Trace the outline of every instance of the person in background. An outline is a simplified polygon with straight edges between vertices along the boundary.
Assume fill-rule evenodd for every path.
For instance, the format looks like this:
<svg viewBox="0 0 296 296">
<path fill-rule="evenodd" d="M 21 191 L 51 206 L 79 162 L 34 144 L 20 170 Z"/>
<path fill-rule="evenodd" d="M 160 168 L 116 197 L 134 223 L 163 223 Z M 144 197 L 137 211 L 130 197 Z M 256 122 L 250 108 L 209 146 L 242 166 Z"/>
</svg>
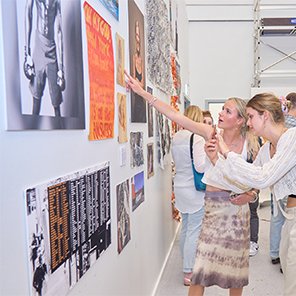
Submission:
<svg viewBox="0 0 296 296">
<path fill-rule="evenodd" d="M 272 264 L 280 264 L 279 251 L 281 236 L 282 227 L 285 221 L 285 218 L 281 211 L 279 211 L 277 216 L 274 216 L 273 210 L 273 203 L 272 201 L 273 199 L 271 195 L 271 210 L 270 233 L 270 255 Z M 288 113 L 284 114 L 286 127 L 289 128 L 296 127 L 296 93 L 292 92 L 287 95 L 286 99 L 288 107 Z M 283 209 L 285 207 L 287 202 L 287 198 L 278 201 Z"/>
<path fill-rule="evenodd" d="M 210 111 L 206 110 L 204 110 L 203 113 L 203 123 L 213 126 L 214 124 L 214 122 L 211 114 Z"/>
<path fill-rule="evenodd" d="M 246 187 L 239 184 L 235 184 L 222 176 L 219 170 L 217 170 L 209 163 L 202 181 L 206 184 L 205 201 L 205 211 L 197 247 L 197 255 L 191 279 L 191 285 L 189 289 L 189 296 L 202 296 L 206 287 L 217 285 L 224 289 L 229 289 L 229 296 L 241 296 L 243 291 L 243 287 L 248 285 L 249 261 L 250 230 L 249 226 L 250 218 L 248 202 L 255 201 L 258 197 L 257 192 L 252 190 L 246 191 Z M 241 158 L 246 160 L 253 148 L 248 143 L 246 139 L 246 124 L 247 116 L 245 112 L 246 101 L 238 98 L 230 98 L 225 103 L 222 110 L 219 114 L 218 128 L 223 129 L 223 139 L 231 146 L 231 150 L 239 154 Z M 126 72 L 127 86 L 135 92 L 139 93 L 145 100 L 170 119 L 190 131 L 203 137 L 207 140 L 211 139 L 215 135 L 215 131 L 214 127 L 201 123 L 195 122 L 175 110 L 169 105 L 158 99 L 141 88 L 140 84 Z M 230 195 L 233 191 L 234 196 Z"/>
<path fill-rule="evenodd" d="M 195 261 L 197 244 L 199 234 L 204 213 L 204 191 L 198 191 L 195 189 L 190 150 L 190 138 L 192 133 L 184 129 L 182 129 L 174 135 L 172 143 L 172 155 L 175 166 L 176 172 L 174 179 L 175 206 L 180 212 L 182 219 L 182 226 L 180 234 L 180 247 L 183 261 L 184 285 L 189 286 L 191 283 L 191 277 Z M 200 136 L 196 135 L 194 138 L 193 147 L 193 156 L 195 168 L 198 172 L 203 173 L 205 165 L 205 159 L 206 155 L 204 149 L 205 140 Z M 197 122 L 202 122 L 203 118 L 201 109 L 197 106 L 191 105 L 184 112 L 184 116 L 185 116 Z"/>
<path fill-rule="evenodd" d="M 288 105 L 289 109 L 287 114 L 285 114 L 285 123 L 288 128 L 295 127 L 296 125 L 296 93 L 294 92 L 287 94 L 286 98 Z"/>
<path fill-rule="evenodd" d="M 258 241 L 259 225 L 258 209 L 259 205 L 259 198 L 254 202 L 249 203 L 250 215 L 250 245 L 249 256 L 252 257 L 254 256 L 258 253 L 259 247 Z M 249 132 L 248 135 L 249 139 L 248 140 L 249 144 L 251 141 L 255 147 L 257 147 L 255 151 L 258 152 L 260 147 L 262 146 L 262 142 L 260 137 L 257 137 L 253 135 L 253 134 Z M 257 155 L 257 153 L 249 155 L 247 162 L 252 163 L 255 159 Z"/>
<path fill-rule="evenodd" d="M 240 155 L 230 151 L 221 136 L 217 135 L 217 139 L 212 139 L 206 143 L 206 151 L 208 156 L 217 169 L 221 170 L 224 177 L 230 179 L 237 184 L 243 184 L 247 186 L 259 189 L 270 187 L 272 192 L 274 205 L 274 215 L 276 215 L 280 210 L 286 219 L 282 228 L 280 246 L 280 261 L 282 266 L 284 277 L 284 296 L 289 296 L 296 295 L 296 283 L 295 279 L 296 265 L 296 156 L 296 128 L 287 129 L 285 123 L 285 119 L 279 99 L 272 94 L 265 93 L 256 95 L 247 103 L 248 125 L 255 135 L 265 138 L 267 141 L 261 148 L 253 164 L 249 164 L 241 159 Z M 287 204 L 284 210 L 278 201 L 283 199 L 287 196 Z M 218 158 L 217 156 L 218 150 L 224 157 L 224 159 Z"/>
</svg>

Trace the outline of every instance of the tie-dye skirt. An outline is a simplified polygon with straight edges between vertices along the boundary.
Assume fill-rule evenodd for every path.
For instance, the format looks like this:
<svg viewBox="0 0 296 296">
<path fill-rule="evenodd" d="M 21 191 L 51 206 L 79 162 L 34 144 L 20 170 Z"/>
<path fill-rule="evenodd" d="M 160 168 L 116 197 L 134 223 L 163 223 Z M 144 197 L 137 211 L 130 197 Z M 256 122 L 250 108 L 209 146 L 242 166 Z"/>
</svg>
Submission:
<svg viewBox="0 0 296 296">
<path fill-rule="evenodd" d="M 192 285 L 197 285 L 208 286 L 217 285 L 224 289 L 233 288 L 241 288 L 248 285 L 249 251 L 250 216 L 248 204 L 241 206 L 237 206 L 230 203 L 229 198 L 229 193 L 224 190 L 219 192 L 206 192 L 205 197 L 205 211 L 197 248 L 197 255 L 193 272 L 192 281 Z"/>
</svg>

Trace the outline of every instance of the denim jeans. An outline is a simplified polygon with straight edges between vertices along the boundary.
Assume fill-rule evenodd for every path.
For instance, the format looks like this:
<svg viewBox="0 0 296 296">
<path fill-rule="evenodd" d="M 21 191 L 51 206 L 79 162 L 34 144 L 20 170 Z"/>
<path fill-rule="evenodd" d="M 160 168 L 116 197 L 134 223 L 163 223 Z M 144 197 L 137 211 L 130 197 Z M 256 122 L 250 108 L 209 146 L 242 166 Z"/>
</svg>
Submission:
<svg viewBox="0 0 296 296">
<path fill-rule="evenodd" d="M 192 272 L 195 263 L 197 244 L 198 239 L 200 231 L 202 221 L 204 214 L 204 208 L 201 208 L 200 210 L 194 213 L 188 214 L 190 213 L 181 213 L 182 219 L 182 226 L 180 236 L 180 244 L 181 252 L 183 260 L 183 272 L 188 273 Z"/>
<path fill-rule="evenodd" d="M 285 221 L 285 218 L 282 213 L 280 209 L 278 209 L 278 214 L 277 216 L 273 216 L 273 206 L 272 194 L 271 196 L 271 210 L 270 231 L 270 256 L 273 260 L 274 259 L 279 257 L 279 248 L 280 244 L 282 227 Z M 281 205 L 282 209 L 285 209 L 286 204 L 286 200 L 278 200 Z"/>
</svg>

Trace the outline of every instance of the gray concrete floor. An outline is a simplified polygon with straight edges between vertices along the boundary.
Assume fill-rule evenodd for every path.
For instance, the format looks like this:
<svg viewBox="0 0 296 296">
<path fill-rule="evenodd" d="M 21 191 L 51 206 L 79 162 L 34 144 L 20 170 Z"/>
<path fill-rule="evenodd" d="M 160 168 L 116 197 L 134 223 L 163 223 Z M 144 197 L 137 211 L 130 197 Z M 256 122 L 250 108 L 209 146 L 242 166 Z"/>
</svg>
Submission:
<svg viewBox="0 0 296 296">
<path fill-rule="evenodd" d="M 243 296 L 278 296 L 282 295 L 283 287 L 283 276 L 279 270 L 279 265 L 272 265 L 269 256 L 269 237 L 270 215 L 270 207 L 268 203 L 262 203 L 258 211 L 260 221 L 259 228 L 259 251 L 257 255 L 250 258 L 249 277 L 249 285 L 244 288 Z M 188 287 L 183 286 L 182 262 L 179 249 L 179 238 L 177 237 L 173 247 L 164 271 L 158 287 L 155 296 L 185 296 L 188 292 Z M 215 286 L 206 288 L 204 295 L 207 296 L 223 296 L 228 295 L 228 291 Z"/>
</svg>

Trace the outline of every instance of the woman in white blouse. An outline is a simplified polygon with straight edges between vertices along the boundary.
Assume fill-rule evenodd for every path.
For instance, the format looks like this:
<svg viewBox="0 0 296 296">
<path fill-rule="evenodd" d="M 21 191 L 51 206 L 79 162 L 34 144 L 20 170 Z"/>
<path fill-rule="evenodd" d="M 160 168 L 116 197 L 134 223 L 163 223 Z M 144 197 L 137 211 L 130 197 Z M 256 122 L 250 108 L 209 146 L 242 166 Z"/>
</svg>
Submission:
<svg viewBox="0 0 296 296">
<path fill-rule="evenodd" d="M 203 180 L 206 184 L 205 203 L 205 213 L 198 242 L 197 250 L 197 254 L 189 291 L 189 296 L 200 296 L 204 294 L 204 288 L 213 285 L 217 285 L 225 289 L 229 289 L 229 296 L 238 296 L 242 295 L 243 287 L 248 284 L 249 250 L 249 224 L 250 220 L 248 202 L 254 199 L 257 193 L 252 190 L 245 193 L 245 188 L 232 183 L 226 178 L 208 161 L 208 167 L 204 176 Z M 241 154 L 244 159 L 247 159 L 248 154 L 255 154 L 258 147 L 250 146 L 246 139 L 246 124 L 247 116 L 245 110 L 245 101 L 238 98 L 230 98 L 225 103 L 223 109 L 220 113 L 218 127 L 224 130 L 223 137 L 226 143 L 230 146 L 232 151 Z M 215 134 L 215 130 L 212 126 L 201 123 L 195 122 L 175 110 L 167 104 L 161 101 L 141 88 L 138 82 L 125 72 L 127 79 L 127 86 L 140 95 L 160 112 L 186 129 L 209 140 Z M 238 193 L 238 197 L 231 199 L 230 194 L 231 191 Z"/>
<path fill-rule="evenodd" d="M 229 178 L 237 184 L 244 186 L 246 191 L 250 187 L 261 189 L 270 186 L 273 195 L 274 207 L 275 205 L 274 215 L 277 215 L 278 211 L 282 211 L 286 219 L 282 229 L 280 248 L 280 259 L 285 279 L 284 296 L 296 295 L 296 283 L 295 279 L 296 269 L 296 128 L 286 129 L 284 117 L 279 99 L 272 94 L 264 93 L 254 96 L 247 104 L 248 121 L 247 123 L 255 135 L 261 136 L 268 140 L 260 150 L 254 164 L 247 164 L 238 154 L 231 152 L 220 135 L 218 141 L 220 152 L 224 155 L 225 159 L 218 158 L 217 153 L 218 148 L 216 140 L 212 140 L 207 143 L 207 152 L 212 161 L 225 177 Z M 288 196 L 286 210 L 281 208 L 279 201 Z"/>
<path fill-rule="evenodd" d="M 174 136 L 172 142 L 172 155 L 175 166 L 174 188 L 175 200 L 175 205 L 181 214 L 182 218 L 182 226 L 180 234 L 180 246 L 183 262 L 184 284 L 189 286 L 191 282 L 191 278 L 196 256 L 197 243 L 200 231 L 202 220 L 204 213 L 204 201 L 205 191 L 198 191 L 195 189 L 192 166 L 190 151 L 190 138 L 192 134 L 189 130 L 181 129 Z M 194 164 L 196 170 L 202 174 L 204 171 L 206 155 L 204 149 L 205 141 L 201 136 L 195 135 L 192 147 Z M 184 115 L 196 122 L 203 122 L 203 117 L 202 110 L 197 106 L 191 105 L 184 111 Z"/>
</svg>

